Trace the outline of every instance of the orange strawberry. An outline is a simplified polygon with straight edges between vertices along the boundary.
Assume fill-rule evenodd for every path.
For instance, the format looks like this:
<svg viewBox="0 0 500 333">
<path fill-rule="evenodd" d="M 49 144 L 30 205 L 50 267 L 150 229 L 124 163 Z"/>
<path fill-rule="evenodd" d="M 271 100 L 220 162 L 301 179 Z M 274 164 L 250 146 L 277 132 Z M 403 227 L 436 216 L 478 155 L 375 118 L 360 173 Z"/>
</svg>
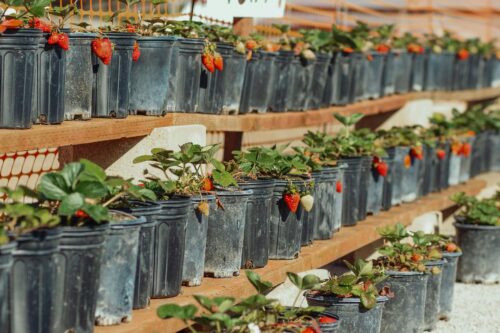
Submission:
<svg viewBox="0 0 500 333">
<path fill-rule="evenodd" d="M 436 156 L 439 158 L 437 159 L 443 160 L 446 156 L 446 152 L 442 149 L 437 149 L 436 152 Z"/>
<path fill-rule="evenodd" d="M 336 192 L 338 193 L 342 193 L 343 189 L 342 183 L 341 181 L 337 181 L 336 184 Z"/>
<path fill-rule="evenodd" d="M 367 60 L 369 61 L 373 61 L 373 56 L 371 54 L 367 54 L 366 57 Z"/>
<path fill-rule="evenodd" d="M 466 142 L 462 144 L 462 148 L 460 153 L 464 156 L 466 157 L 470 155 L 471 151 L 471 144 Z"/>
<path fill-rule="evenodd" d="M 461 154 L 462 147 L 462 143 L 461 143 L 457 141 L 455 142 L 453 142 L 451 146 L 451 150 L 453 154 L 458 156 L 459 155 Z"/>
<path fill-rule="evenodd" d="M 300 202 L 300 197 L 299 193 L 292 193 L 288 192 L 284 194 L 283 199 L 285 203 L 291 212 L 296 213 Z"/>
<path fill-rule="evenodd" d="M 202 180 L 202 190 L 205 191 L 212 191 L 214 190 L 214 186 L 212 181 L 211 179 L 207 177 Z"/>
<path fill-rule="evenodd" d="M 320 322 L 318 323 L 334 323 L 338 321 L 334 318 L 326 316 L 321 316 L 323 317 L 320 317 L 318 321 Z"/>
<path fill-rule="evenodd" d="M 256 48 L 257 44 L 254 40 L 248 40 L 245 44 L 246 49 L 249 50 L 254 50 Z"/>
<path fill-rule="evenodd" d="M 204 53 L 202 56 L 202 63 L 207 70 L 211 73 L 212 73 L 215 71 L 214 60 L 213 55 L 209 53 Z"/>
<path fill-rule="evenodd" d="M 411 157 L 410 155 L 406 155 L 404 159 L 404 165 L 406 169 L 409 169 L 411 166 L 412 162 Z"/>
<path fill-rule="evenodd" d="M 423 260 L 423 256 L 419 254 L 414 254 L 411 256 L 411 260 L 414 262 L 419 262 Z"/>
<path fill-rule="evenodd" d="M 126 27 L 127 32 L 131 33 L 135 33 L 136 32 L 136 28 L 135 26 L 131 24 L 127 24 Z"/>
<path fill-rule="evenodd" d="M 223 59 L 220 53 L 216 52 L 214 55 L 214 59 L 213 60 L 214 66 L 217 70 L 222 71 L 223 71 Z"/>
<path fill-rule="evenodd" d="M 197 208 L 200 213 L 206 216 L 210 215 L 209 214 L 209 203 L 208 205 L 207 201 L 202 201 L 198 204 Z"/>
<path fill-rule="evenodd" d="M 10 29 L 18 29 L 24 24 L 23 21 L 15 19 L 5 19 L 0 25 L 0 33 L 3 33 L 5 30 Z"/>
<path fill-rule="evenodd" d="M 389 52 L 390 51 L 390 47 L 388 45 L 384 44 L 380 44 L 378 45 L 377 45 L 375 49 L 376 49 L 377 52 L 385 54 Z"/>
<path fill-rule="evenodd" d="M 138 42 L 136 41 L 134 44 L 132 55 L 132 60 L 135 62 L 137 62 L 140 57 L 141 52 L 140 51 Z"/>
<path fill-rule="evenodd" d="M 417 159 L 419 160 L 423 160 L 423 150 L 422 146 L 411 147 L 410 153 L 412 157 Z"/>
<path fill-rule="evenodd" d="M 468 50 L 464 49 L 460 49 L 457 53 L 457 58 L 460 60 L 465 60 L 469 57 L 469 53 Z"/>
<path fill-rule="evenodd" d="M 344 47 L 342 50 L 343 53 L 349 54 L 354 52 L 354 50 L 352 48 L 348 47 Z"/>
<path fill-rule="evenodd" d="M 454 243 L 448 243 L 445 248 L 446 252 L 456 252 L 458 248 L 456 244 Z"/>
<path fill-rule="evenodd" d="M 58 45 L 63 49 L 65 50 L 69 50 L 69 38 L 67 34 L 65 33 L 59 33 Z"/>
</svg>

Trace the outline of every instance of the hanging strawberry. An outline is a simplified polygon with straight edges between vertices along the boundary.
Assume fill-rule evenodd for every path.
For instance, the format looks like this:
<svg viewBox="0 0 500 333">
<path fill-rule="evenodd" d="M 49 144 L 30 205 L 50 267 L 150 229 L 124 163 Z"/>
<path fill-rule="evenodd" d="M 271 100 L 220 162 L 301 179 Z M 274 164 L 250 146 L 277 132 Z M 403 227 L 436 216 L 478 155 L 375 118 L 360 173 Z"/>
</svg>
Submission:
<svg viewBox="0 0 500 333">
<path fill-rule="evenodd" d="M 63 49 L 65 50 L 69 50 L 69 38 L 67 34 L 65 33 L 59 33 L 58 45 Z"/>
<path fill-rule="evenodd" d="M 300 202 L 300 195 L 296 186 L 290 182 L 289 182 L 288 186 L 283 196 L 283 199 L 285 203 L 289 209 L 292 213 L 296 213 Z"/>
<path fill-rule="evenodd" d="M 381 44 L 377 45 L 375 49 L 376 49 L 377 52 L 385 54 L 389 52 L 390 51 L 390 47 L 386 44 Z"/>
<path fill-rule="evenodd" d="M 404 166 L 407 170 L 408 169 L 411 167 L 412 163 L 412 159 L 410 155 L 406 155 L 404 159 Z"/>
<path fill-rule="evenodd" d="M 471 151 L 471 144 L 466 142 L 464 144 L 463 142 L 460 153 L 464 156 L 466 157 L 470 155 Z"/>
<path fill-rule="evenodd" d="M 457 58 L 460 60 L 464 60 L 468 59 L 469 55 L 469 54 L 468 50 L 464 49 L 460 49 L 457 53 Z"/>
<path fill-rule="evenodd" d="M 338 193 L 342 193 L 343 189 L 342 183 L 341 181 L 337 181 L 336 184 L 336 192 Z"/>
<path fill-rule="evenodd" d="M 29 26 L 32 28 L 34 28 L 46 33 L 50 33 L 52 29 L 49 23 L 47 23 L 35 17 L 36 18 L 32 18 L 29 22 Z"/>
<path fill-rule="evenodd" d="M 311 194 L 311 190 L 313 189 L 314 185 L 314 183 L 310 183 L 306 185 L 306 189 L 305 190 L 301 192 L 301 195 L 300 202 L 305 211 L 308 212 L 312 210 L 314 202 L 314 198 Z"/>
<path fill-rule="evenodd" d="M 415 158 L 419 160 L 423 160 L 423 150 L 422 146 L 411 147 L 410 153 L 411 157 Z"/>
<path fill-rule="evenodd" d="M 354 52 L 354 50 L 352 48 L 348 47 L 344 47 L 342 50 L 343 53 L 346 54 L 350 54 Z"/>
<path fill-rule="evenodd" d="M 216 69 L 219 71 L 223 71 L 223 59 L 220 53 L 216 52 L 215 51 L 213 61 L 215 69 Z"/>
<path fill-rule="evenodd" d="M 214 60 L 215 52 L 215 44 L 212 43 L 207 40 L 206 39 L 202 55 L 202 63 L 205 68 L 212 74 L 215 70 L 215 64 Z"/>
<path fill-rule="evenodd" d="M 6 31 L 8 29 L 18 29 L 22 27 L 24 23 L 23 21 L 16 19 L 6 19 L 0 23 L 0 33 L 2 33 Z"/>
<path fill-rule="evenodd" d="M 91 44 L 92 50 L 96 55 L 105 65 L 109 65 L 111 61 L 112 57 L 113 49 L 113 45 L 109 39 L 107 38 L 97 38 L 93 40 Z"/>
<path fill-rule="evenodd" d="M 436 151 L 436 155 L 439 160 L 443 160 L 446 156 L 446 154 L 445 150 L 441 149 L 437 149 Z"/>
<path fill-rule="evenodd" d="M 132 59 L 135 63 L 136 62 L 139 60 L 141 52 L 140 51 L 138 42 L 136 41 L 134 44 L 132 55 Z"/>
<path fill-rule="evenodd" d="M 377 173 L 383 177 L 386 177 L 388 173 L 388 165 L 383 160 L 376 156 L 376 157 L 373 158 L 373 167 L 377 172 Z"/>
<path fill-rule="evenodd" d="M 198 211 L 202 214 L 206 216 L 210 215 L 209 214 L 209 205 L 207 201 L 201 201 L 197 206 Z"/>
<path fill-rule="evenodd" d="M 202 190 L 208 192 L 213 191 L 215 189 L 212 179 L 208 177 L 207 177 L 202 180 Z"/>
</svg>

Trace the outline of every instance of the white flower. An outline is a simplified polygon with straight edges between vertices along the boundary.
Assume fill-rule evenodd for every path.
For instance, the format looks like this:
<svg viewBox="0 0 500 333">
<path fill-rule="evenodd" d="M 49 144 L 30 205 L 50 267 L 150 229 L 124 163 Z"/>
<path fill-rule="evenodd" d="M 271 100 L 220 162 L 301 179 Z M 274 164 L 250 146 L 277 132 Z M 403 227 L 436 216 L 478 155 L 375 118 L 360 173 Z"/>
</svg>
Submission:
<svg viewBox="0 0 500 333">
<path fill-rule="evenodd" d="M 248 324 L 248 328 L 250 333 L 261 333 L 259 326 L 253 323 L 249 323 L 251 324 Z"/>
</svg>

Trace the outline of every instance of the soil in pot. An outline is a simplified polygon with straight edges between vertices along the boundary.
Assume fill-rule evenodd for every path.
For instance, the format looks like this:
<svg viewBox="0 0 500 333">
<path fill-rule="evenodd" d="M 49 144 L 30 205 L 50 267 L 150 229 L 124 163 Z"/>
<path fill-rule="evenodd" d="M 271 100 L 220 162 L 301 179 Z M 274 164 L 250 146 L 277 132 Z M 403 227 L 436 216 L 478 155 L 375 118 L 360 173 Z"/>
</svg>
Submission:
<svg viewBox="0 0 500 333">
<path fill-rule="evenodd" d="M 242 262 L 242 255 L 246 216 L 247 204 L 249 199 L 252 194 L 252 190 L 244 190 L 240 191 L 217 191 L 216 195 L 219 201 L 217 209 L 210 213 L 209 218 L 205 259 L 205 274 L 218 278 L 228 278 L 239 275 L 240 269 Z"/>
<path fill-rule="evenodd" d="M 294 51 L 279 51 L 276 57 L 275 61 L 276 71 L 276 85 L 275 89 L 274 94 L 270 101 L 270 111 L 277 112 L 283 112 L 287 111 L 287 100 L 292 94 L 294 84 L 293 83 L 294 76 L 291 67 L 292 61 L 294 58 Z"/>
<path fill-rule="evenodd" d="M 186 238 L 186 233 L 188 213 L 192 206 L 191 198 L 187 197 L 174 197 L 164 201 L 159 201 L 162 207 L 160 214 L 156 216 L 157 222 L 154 238 L 154 265 L 152 298 L 158 298 L 173 297 L 179 294 L 182 283 L 182 279 Z"/>
<path fill-rule="evenodd" d="M 369 310 L 362 307 L 359 298 L 337 298 L 333 296 L 319 295 L 306 295 L 309 306 L 321 306 L 326 308 L 330 312 L 337 314 L 342 321 L 338 331 L 340 333 L 362 333 L 380 333 L 382 316 L 384 305 L 387 302 L 388 298 L 384 296 L 377 297 L 377 303 L 375 307 Z"/>
<path fill-rule="evenodd" d="M 458 263 L 457 280 L 466 283 L 498 283 L 500 280 L 500 258 L 497 251 L 500 247 L 500 226 L 490 226 L 457 223 L 455 223 L 457 244 L 462 250 L 463 254 Z"/>
<path fill-rule="evenodd" d="M 243 246 L 242 253 L 241 267 L 249 269 L 265 267 L 267 265 L 269 252 L 269 242 L 270 222 L 272 199 L 274 184 L 274 179 L 263 179 L 261 180 L 251 180 L 239 183 L 240 188 L 244 190 L 252 190 L 253 193 L 249 196 L 246 211 Z"/>
<path fill-rule="evenodd" d="M 60 124 L 64 119 L 65 105 L 65 88 L 66 66 L 66 59 L 67 51 L 63 49 L 58 45 L 49 45 L 47 41 L 49 34 L 46 32 L 40 40 L 39 47 L 37 51 L 36 59 L 33 98 L 32 115 L 34 123 L 53 124 Z"/>
<path fill-rule="evenodd" d="M 321 176 L 318 180 L 314 180 L 318 183 L 315 190 L 315 203 L 313 207 L 315 211 L 315 223 L 314 239 L 324 240 L 331 239 L 337 227 L 341 227 L 336 225 L 336 221 L 341 222 L 341 209 L 337 210 L 337 204 L 341 198 L 341 193 L 336 192 L 337 182 L 341 180 L 342 175 L 339 167 L 330 167 L 328 168 L 324 168 L 321 172 Z"/>
<path fill-rule="evenodd" d="M 88 33 L 69 33 L 70 47 L 66 52 L 66 76 L 64 94 L 64 120 L 90 119 L 92 111 L 92 95 L 94 75 L 93 70 L 94 62 L 97 62 L 97 58 L 93 57 L 91 47 L 91 43 L 97 35 Z"/>
<path fill-rule="evenodd" d="M 10 311 L 11 313 L 9 298 L 9 290 L 11 290 L 11 270 L 13 262 L 13 252 L 17 246 L 17 244 L 14 240 L 8 243 L 0 246 L 0 326 L 7 331 L 5 332 L 10 332 L 11 324 L 11 318 Z"/>
<path fill-rule="evenodd" d="M 382 316 L 381 332 L 390 333 L 418 333 L 423 332 L 426 295 L 428 275 L 420 272 L 411 272 L 387 271 L 388 278 L 383 283 L 394 293 L 394 297 L 390 298 L 385 304 Z"/>
<path fill-rule="evenodd" d="M 424 86 L 425 72 L 425 68 L 426 54 L 417 54 L 413 53 L 412 56 L 412 60 L 410 86 L 411 91 L 422 91 Z"/>
<path fill-rule="evenodd" d="M 459 258 L 462 254 L 461 252 L 443 252 L 443 257 L 446 261 L 443 267 L 442 276 L 441 287 L 439 301 L 439 319 L 449 320 L 452 309 L 454 289 L 456 278 L 457 270 L 457 266 Z"/>
<path fill-rule="evenodd" d="M 402 192 L 401 200 L 404 202 L 411 202 L 417 199 L 418 183 L 418 175 L 420 166 L 423 161 L 416 158 L 409 152 L 405 157 L 405 162 L 403 167 L 402 180 L 401 188 Z M 407 159 L 411 159 L 411 163 L 406 163 Z"/>
<path fill-rule="evenodd" d="M 8 29 L 1 34 L 0 43 L 1 48 L 0 53 L 3 62 L 1 74 L 3 84 L 0 87 L 0 96 L 9 96 L 9 98 L 4 98 L 0 106 L 0 128 L 12 128 L 25 129 L 31 127 L 32 119 L 32 107 L 34 90 L 35 70 L 35 66 L 38 66 L 36 58 L 42 33 L 39 29 Z"/>
<path fill-rule="evenodd" d="M 316 60 L 305 59 L 299 56 L 295 56 L 291 63 L 291 72 L 293 76 L 292 80 L 293 84 L 292 88 L 291 95 L 287 96 L 287 104 L 286 106 L 287 110 L 296 111 L 303 111 L 307 109 L 310 98 Z"/>
<path fill-rule="evenodd" d="M 171 64 L 173 51 L 175 47 L 175 37 L 169 36 L 159 36 L 157 37 L 146 36 L 142 37 L 138 37 L 137 42 L 141 53 L 139 59 L 132 62 L 131 76 L 129 114 L 152 115 L 160 116 L 165 114 L 168 109 L 167 104 L 172 102 L 168 100 L 171 87 L 171 81 L 175 79 L 175 72 L 171 71 Z"/>
<path fill-rule="evenodd" d="M 130 85 L 132 62 L 132 54 L 136 36 L 130 33 L 119 33 L 113 32 L 107 34 L 110 40 L 114 45 L 112 58 L 109 65 L 104 64 L 99 58 L 94 66 L 95 80 L 93 92 L 93 96 L 92 117 L 117 118 L 127 118 L 129 107 Z"/>
<path fill-rule="evenodd" d="M 395 92 L 399 94 L 406 93 L 409 91 L 410 87 L 411 76 L 412 60 L 412 55 L 405 50 L 399 50 L 394 52 L 394 63 L 393 63 L 395 71 Z"/>
<path fill-rule="evenodd" d="M 365 73 L 364 78 L 364 99 L 374 99 L 379 98 L 381 93 L 382 87 L 382 79 L 385 59 L 386 55 L 378 52 L 371 52 L 365 57 L 370 57 L 364 62 L 365 66 L 364 69 Z"/>
<path fill-rule="evenodd" d="M 146 221 L 145 217 L 136 218 L 130 215 L 116 211 L 113 215 L 109 230 L 105 240 L 101 264 L 100 280 L 96 305 L 95 320 L 95 324 L 101 326 L 117 325 L 123 322 L 130 322 L 132 317 L 132 312 L 134 297 L 134 288 L 137 266 L 137 260 L 140 228 Z"/>
<path fill-rule="evenodd" d="M 246 55 L 236 52 L 234 49 L 231 56 L 224 60 L 224 70 L 222 74 L 224 84 L 223 93 L 223 100 L 221 114 L 236 114 L 238 113 L 241 100 L 243 85 L 245 77 L 246 67 L 247 62 Z"/>
<path fill-rule="evenodd" d="M 435 329 L 438 320 L 439 312 L 440 294 L 442 275 L 442 271 L 445 260 L 433 260 L 425 263 L 425 265 L 429 270 L 438 269 L 438 272 L 434 273 L 434 272 L 427 273 L 428 277 L 427 284 L 425 305 L 424 326 L 424 330 L 431 331 Z"/>
<path fill-rule="evenodd" d="M 368 192 L 370 177 L 372 166 L 372 156 L 363 156 L 362 159 L 360 173 L 360 185 L 359 183 L 360 189 L 359 193 L 358 214 L 358 221 L 362 221 L 366 219 L 367 215 L 367 206 Z"/>
<path fill-rule="evenodd" d="M 352 226 L 357 224 L 359 213 L 359 196 L 361 180 L 361 171 L 362 157 L 355 157 L 353 158 L 344 158 L 340 160 L 340 163 L 345 165 L 342 187 L 343 195 L 342 220 L 342 226 Z"/>
<path fill-rule="evenodd" d="M 274 63 L 278 53 L 263 51 L 258 51 L 253 53 L 252 58 L 247 64 L 239 113 L 248 113 L 250 112 L 265 113 L 271 104 L 271 99 L 274 95 L 275 86 L 272 84 L 275 82 L 277 73 L 276 67 Z"/>
<path fill-rule="evenodd" d="M 332 97 L 330 104 L 335 105 L 345 105 L 349 103 L 350 99 L 354 70 L 353 61 L 354 57 L 350 54 L 343 54 L 342 52 L 338 52 L 334 54 L 333 84 L 332 85 L 333 90 Z"/>
<path fill-rule="evenodd" d="M 137 259 L 137 267 L 134 288 L 134 296 L 133 309 L 140 309 L 145 308 L 149 305 L 153 281 L 154 246 L 154 238 L 157 221 L 157 217 L 161 212 L 161 205 L 153 202 L 138 202 L 132 201 L 130 207 L 121 210 L 136 216 L 142 216 L 146 218 L 146 222 L 141 225 L 139 233 L 139 243 Z"/>
<path fill-rule="evenodd" d="M 177 52 L 173 52 L 171 66 L 173 74 L 175 70 L 175 84 L 173 85 L 172 96 L 176 103 L 174 112 L 198 112 L 199 104 L 198 106 L 199 96 L 200 82 L 202 70 L 202 65 L 201 58 L 204 45 L 203 40 L 199 39 L 180 38 L 177 40 L 178 48 Z"/>
<path fill-rule="evenodd" d="M 275 184 L 272 201 L 270 231 L 269 259 L 294 259 L 298 257 L 301 246 L 302 220 L 304 211 L 300 206 L 296 213 L 291 212 L 283 200 L 283 196 L 288 184 L 288 180 L 276 179 Z M 303 186 L 304 180 L 300 179 L 296 179 L 291 182 L 298 187 Z"/>
<path fill-rule="evenodd" d="M 395 93 L 395 75 L 396 73 L 394 69 L 394 62 L 395 54 L 392 52 L 388 52 L 386 56 L 382 72 L 381 92 L 379 96 L 386 96 L 391 95 Z"/>
<path fill-rule="evenodd" d="M 65 279 L 62 283 L 64 296 L 61 306 L 61 316 L 55 327 L 57 332 L 63 332 L 70 331 L 86 333 L 90 333 L 94 331 L 94 325 L 97 297 L 100 279 L 101 262 L 104 244 L 109 227 L 109 223 L 96 226 L 68 227 L 62 227 L 62 235 L 60 243 L 60 252 L 58 256 L 63 272 L 59 278 Z"/>
<path fill-rule="evenodd" d="M 389 155 L 384 158 L 389 170 L 387 176 L 383 178 L 383 192 L 381 208 L 382 210 L 386 211 L 390 209 L 392 205 L 392 193 L 394 173 L 395 173 L 394 156 Z"/>
<path fill-rule="evenodd" d="M 182 278 L 184 284 L 188 286 L 197 286 L 201 284 L 204 273 L 205 257 L 209 215 L 216 210 L 215 201 L 215 196 L 211 195 L 203 195 L 201 196 L 193 196 L 191 199 L 191 206 L 188 210 L 186 233 L 186 243 L 184 251 L 184 258 Z M 199 203 L 203 200 L 209 204 L 209 214 L 208 216 L 201 213 L 198 208 Z"/>
<path fill-rule="evenodd" d="M 326 85 L 327 78 L 328 74 L 328 69 L 330 62 L 332 56 L 328 53 L 319 53 L 319 51 L 316 55 L 316 60 L 314 63 L 309 101 L 306 105 L 308 109 L 317 109 L 323 106 L 323 97 Z"/>
<path fill-rule="evenodd" d="M 62 268 L 57 257 L 61 235 L 61 229 L 44 229 L 22 235 L 17 238 L 17 247 L 12 254 L 14 259 L 11 271 L 11 286 L 10 295 L 11 313 L 15 314 L 11 318 L 11 332 L 36 333 L 43 333 L 58 332 L 53 328 L 60 319 L 63 299 L 63 289 L 57 277 L 62 276 Z"/>
</svg>

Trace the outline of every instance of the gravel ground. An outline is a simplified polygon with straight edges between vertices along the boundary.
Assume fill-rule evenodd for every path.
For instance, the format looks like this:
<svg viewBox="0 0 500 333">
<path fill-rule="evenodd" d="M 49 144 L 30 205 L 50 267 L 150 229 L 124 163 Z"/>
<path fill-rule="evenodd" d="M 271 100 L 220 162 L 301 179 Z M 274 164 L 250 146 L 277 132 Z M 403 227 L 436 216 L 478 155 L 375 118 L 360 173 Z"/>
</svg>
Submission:
<svg viewBox="0 0 500 333">
<path fill-rule="evenodd" d="M 433 333 L 500 333 L 500 284 L 492 285 L 468 284 L 456 283 L 455 286 L 453 306 L 451 317 L 449 321 L 440 321 Z"/>
</svg>

